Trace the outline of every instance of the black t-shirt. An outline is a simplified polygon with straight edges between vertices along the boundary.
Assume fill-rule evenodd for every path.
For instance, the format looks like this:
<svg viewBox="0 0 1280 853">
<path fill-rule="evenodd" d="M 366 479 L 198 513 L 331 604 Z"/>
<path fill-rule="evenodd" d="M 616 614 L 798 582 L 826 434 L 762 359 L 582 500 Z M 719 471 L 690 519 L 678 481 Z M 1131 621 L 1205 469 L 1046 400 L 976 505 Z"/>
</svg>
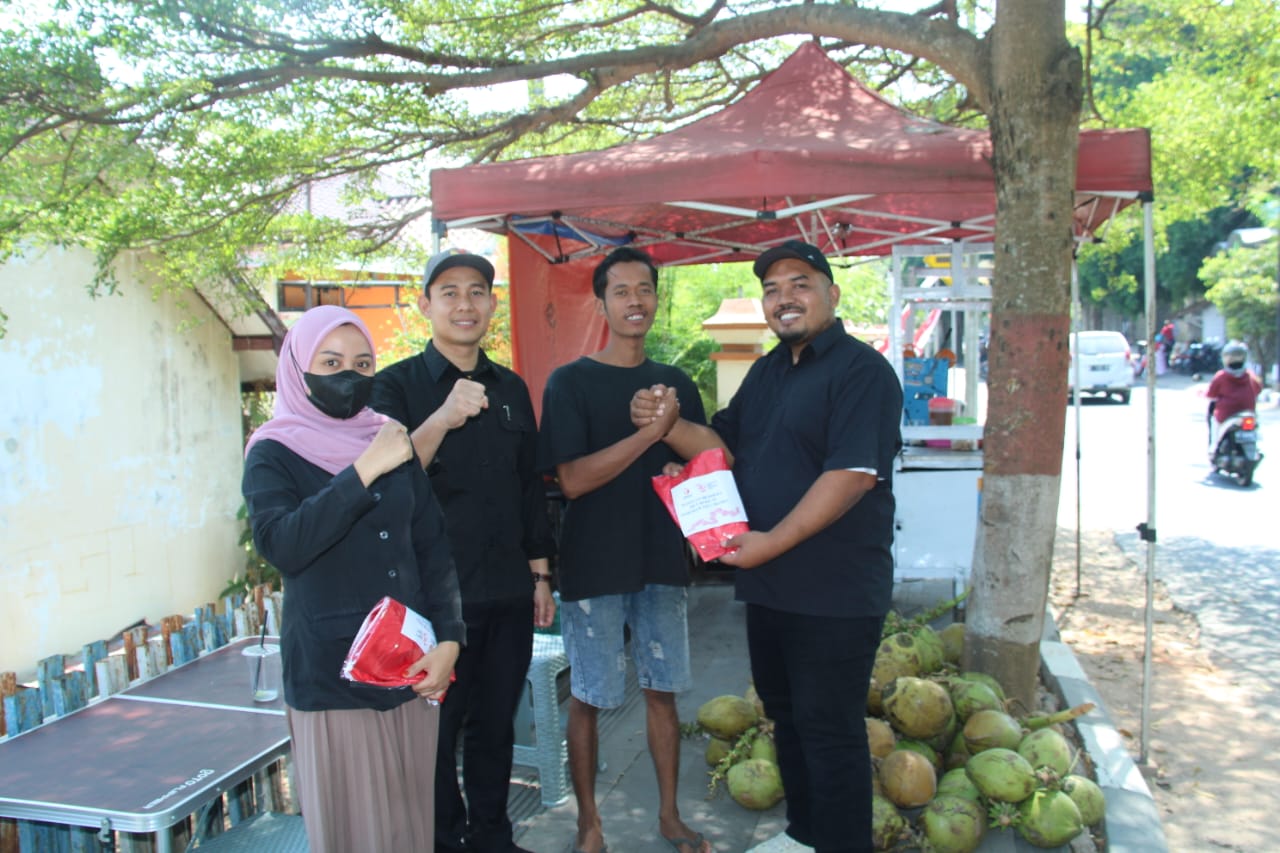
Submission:
<svg viewBox="0 0 1280 853">
<path fill-rule="evenodd" d="M 489 407 L 446 434 L 426 470 L 444 512 L 464 602 L 470 604 L 532 596 L 529 560 L 553 556 L 555 550 L 548 517 L 546 491 L 536 464 L 537 440 L 536 423 L 526 384 L 515 372 L 493 362 L 481 350 L 475 369 L 465 376 L 484 385 Z M 430 343 L 423 352 L 378 371 L 370 406 L 415 430 L 442 405 L 463 373 Z"/>
<path fill-rule="evenodd" d="M 559 543 L 559 587 L 565 601 L 640 591 L 646 584 L 687 585 L 689 581 L 683 536 L 652 487 L 651 478 L 661 473 L 666 462 L 682 462 L 664 442 L 657 442 L 616 478 L 597 489 L 568 502 Z M 584 357 L 556 369 L 548 379 L 543 398 L 539 464 L 546 471 L 609 446 L 636 432 L 630 418 L 630 402 L 636 391 L 659 383 L 676 388 L 682 417 L 696 423 L 706 423 L 701 399 L 694 383 L 680 369 L 648 360 L 636 367 L 617 367 Z"/>
<path fill-rule="evenodd" d="M 711 423 L 734 455 L 734 474 L 752 530 L 770 530 L 796 506 L 819 475 L 831 470 L 862 469 L 876 472 L 878 483 L 853 508 L 823 530 L 760 567 L 735 573 L 737 599 L 799 614 L 842 617 L 880 616 L 890 608 L 893 574 L 892 550 L 894 503 L 891 480 L 894 459 L 901 447 L 902 388 L 889 362 L 870 346 L 849 336 L 838 321 L 815 338 L 793 366 L 790 348 L 782 344 L 755 362 L 726 409 L 716 414 Z"/>
</svg>

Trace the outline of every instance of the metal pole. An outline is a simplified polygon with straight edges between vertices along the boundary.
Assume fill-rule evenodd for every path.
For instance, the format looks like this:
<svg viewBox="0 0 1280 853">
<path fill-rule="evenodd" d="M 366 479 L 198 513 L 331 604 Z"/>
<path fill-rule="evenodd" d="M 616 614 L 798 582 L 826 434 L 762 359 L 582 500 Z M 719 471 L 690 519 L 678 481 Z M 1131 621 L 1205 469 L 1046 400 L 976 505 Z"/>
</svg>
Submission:
<svg viewBox="0 0 1280 853">
<path fill-rule="evenodd" d="M 441 251 L 443 238 L 447 232 L 447 225 L 442 220 L 432 219 L 432 255 Z"/>
<path fill-rule="evenodd" d="M 1147 543 L 1146 558 L 1146 580 L 1140 747 L 1139 763 L 1148 763 L 1152 668 L 1152 651 L 1154 587 L 1156 544 L 1156 380 L 1154 364 L 1149 356 L 1146 374 L 1148 395 L 1147 418 L 1147 519 L 1140 529 Z M 1156 331 L 1156 291 L 1153 234 L 1153 201 L 1147 197 L 1143 203 L 1144 255 L 1144 284 L 1148 353 L 1152 348 Z"/>
<path fill-rule="evenodd" d="M 1079 344 L 1078 336 L 1082 307 L 1080 301 L 1077 263 L 1073 252 L 1071 267 L 1071 299 L 1072 305 L 1071 334 L 1077 351 L 1070 366 L 1074 376 L 1073 389 L 1073 396 L 1075 444 L 1075 544 L 1076 548 L 1075 575 L 1076 580 L 1075 597 L 1081 596 L 1082 538 L 1082 509 L 1081 486 L 1082 482 L 1081 441 L 1081 413 L 1080 398 L 1081 380 Z"/>
</svg>

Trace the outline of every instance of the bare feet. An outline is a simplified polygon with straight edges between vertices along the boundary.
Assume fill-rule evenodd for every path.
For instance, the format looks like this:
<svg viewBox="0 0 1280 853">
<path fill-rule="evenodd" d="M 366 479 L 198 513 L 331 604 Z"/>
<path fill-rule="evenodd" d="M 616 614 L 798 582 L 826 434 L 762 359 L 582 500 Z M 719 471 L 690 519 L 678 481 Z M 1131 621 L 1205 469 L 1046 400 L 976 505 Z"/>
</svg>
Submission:
<svg viewBox="0 0 1280 853">
<path fill-rule="evenodd" d="M 607 849 L 604 840 L 601 826 L 597 824 L 586 828 L 580 827 L 572 853 L 604 853 Z"/>
</svg>

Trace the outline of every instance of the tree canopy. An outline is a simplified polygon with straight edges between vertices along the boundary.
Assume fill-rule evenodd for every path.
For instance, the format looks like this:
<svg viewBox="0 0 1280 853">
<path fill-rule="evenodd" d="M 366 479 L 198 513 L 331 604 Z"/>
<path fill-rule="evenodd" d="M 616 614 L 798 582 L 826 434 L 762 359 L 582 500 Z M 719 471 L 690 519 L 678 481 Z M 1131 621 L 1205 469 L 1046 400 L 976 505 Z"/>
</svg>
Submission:
<svg viewBox="0 0 1280 853">
<path fill-rule="evenodd" d="M 525 0 L 494 2 L 389 2 L 382 0 L 276 0 L 247 4 L 226 0 L 58 0 L 53 16 L 16 6 L 0 51 L 0 251 L 25 239 L 90 242 L 100 251 L 104 269 L 118 250 L 161 247 L 169 281 L 237 281 L 247 247 L 255 247 L 262 268 L 322 266 L 330 258 L 404 251 L 404 237 L 428 212 L 427 171 L 435 165 L 595 148 L 660 131 L 732 102 L 791 50 L 780 34 L 842 28 L 884 48 L 832 40 L 829 47 L 845 64 L 875 71 L 882 86 L 916 80 L 937 111 L 960 105 L 964 93 L 926 57 L 972 45 L 972 37 L 930 9 L 918 16 L 808 5 L 778 8 L 772 3 Z M 354 220 L 300 211 L 290 204 L 309 183 L 340 179 L 359 214 Z M 979 90 L 983 81 L 972 58 L 958 51 L 956 61 Z"/>
<path fill-rule="evenodd" d="M 1280 297 L 1277 293 L 1276 265 L 1277 261 L 1276 243 L 1275 239 L 1256 247 L 1241 246 L 1230 249 L 1205 261 L 1201 273 L 1208 286 L 1206 297 L 1227 317 L 1227 330 L 1230 337 L 1241 340 L 1248 346 L 1252 359 L 1261 364 L 1263 376 L 1269 375 L 1277 345 L 1277 317 L 1280 310 Z"/>
<path fill-rule="evenodd" d="M 1280 192 L 1280 29 L 1280 7 L 1269 0 L 1243 0 L 1229 4 L 1177 0 L 1136 0 L 1097 5 L 1090 35 L 1093 118 L 1110 126 L 1141 126 L 1151 128 L 1160 250 L 1156 276 L 1165 300 L 1176 305 L 1201 296 L 1208 284 L 1199 277 L 1200 264 L 1233 229 L 1258 225 L 1267 202 Z M 1131 223 L 1128 237 L 1082 251 L 1081 290 L 1094 300 L 1131 315 L 1141 312 L 1133 287 L 1143 278 L 1140 239 Z"/>
<path fill-rule="evenodd" d="M 1017 699 L 1033 704 L 1060 480 L 1076 151 L 1082 95 L 1082 59 L 1065 32 L 1065 0 L 1007 0 L 990 4 L 948 0 L 910 12 L 891 12 L 847 3 L 704 0 L 439 0 L 58 0 L 57 13 L 15 17 L 0 49 L 0 231 L 13 249 L 22 238 L 91 241 L 106 264 L 121 248 L 157 247 L 169 281 L 223 281 L 241 288 L 246 248 L 256 247 L 256 271 L 323 264 L 326 256 L 382 251 L 426 211 L 425 172 L 439 157 L 472 160 L 595 147 L 662 129 L 732 100 L 794 46 L 783 37 L 814 36 L 837 61 L 882 70 L 881 83 L 928 96 L 946 116 L 985 121 L 991 132 L 996 218 L 983 505 L 966 644 L 966 664 L 999 676 Z M 329 178 L 342 178 L 363 215 L 353 224 L 290 206 L 302 187 Z M 479 87 L 535 83 L 532 106 L 509 107 L 494 93 L 467 97 Z"/>
</svg>

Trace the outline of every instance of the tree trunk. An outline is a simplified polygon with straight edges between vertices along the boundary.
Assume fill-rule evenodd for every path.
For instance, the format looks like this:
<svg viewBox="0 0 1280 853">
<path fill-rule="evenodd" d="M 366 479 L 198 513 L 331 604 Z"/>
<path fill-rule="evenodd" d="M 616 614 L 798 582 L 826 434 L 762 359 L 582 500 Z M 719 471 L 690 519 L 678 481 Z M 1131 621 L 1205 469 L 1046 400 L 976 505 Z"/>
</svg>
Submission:
<svg viewBox="0 0 1280 853">
<path fill-rule="evenodd" d="M 966 643 L 965 666 L 994 675 L 1027 710 L 1033 708 L 1057 514 L 1065 420 L 1073 204 L 1082 73 L 1079 54 L 1065 39 L 1063 0 L 1007 0 L 997 5 L 996 23 L 988 38 L 991 102 L 987 105 L 992 137 L 997 209 L 982 513 L 976 548 Z"/>
</svg>

